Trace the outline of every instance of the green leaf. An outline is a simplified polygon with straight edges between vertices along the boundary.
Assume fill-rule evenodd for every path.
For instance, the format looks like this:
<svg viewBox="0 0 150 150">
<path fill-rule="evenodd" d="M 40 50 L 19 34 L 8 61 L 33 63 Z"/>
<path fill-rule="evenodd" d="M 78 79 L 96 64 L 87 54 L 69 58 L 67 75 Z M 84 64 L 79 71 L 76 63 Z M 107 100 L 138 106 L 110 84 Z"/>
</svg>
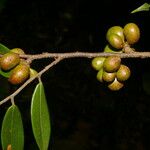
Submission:
<svg viewBox="0 0 150 150">
<path fill-rule="evenodd" d="M 23 150 L 24 144 L 24 133 L 22 121 L 20 112 L 17 106 L 15 105 L 13 105 L 9 107 L 5 115 L 2 123 L 1 138 L 2 146 L 3 150 L 6 150 L 8 145 L 11 145 L 12 149 L 13 150 Z"/>
<path fill-rule="evenodd" d="M 0 69 L 0 75 L 5 76 L 3 77 L 9 78 L 11 74 L 11 71 L 5 72 Z"/>
<path fill-rule="evenodd" d="M 4 54 L 9 52 L 11 50 L 5 46 L 4 45 L 0 43 L 0 54 Z M 5 76 L 3 77 L 9 78 L 11 73 L 10 71 L 6 72 L 5 72 L 0 69 L 0 75 Z"/>
<path fill-rule="evenodd" d="M 44 89 L 42 82 L 40 82 L 36 87 L 33 94 L 32 98 L 31 107 L 31 117 L 32 127 L 35 139 L 40 150 L 47 150 L 48 148 L 50 137 L 51 129 L 50 124 L 50 120 L 48 108 L 45 94 Z"/>
<path fill-rule="evenodd" d="M 145 3 L 139 7 L 131 12 L 132 13 L 140 12 L 141 11 L 149 11 L 150 7 L 150 4 L 146 3 Z"/>
<path fill-rule="evenodd" d="M 4 45 L 0 43 L 0 54 L 4 54 L 9 52 L 11 50 L 5 46 Z"/>
</svg>

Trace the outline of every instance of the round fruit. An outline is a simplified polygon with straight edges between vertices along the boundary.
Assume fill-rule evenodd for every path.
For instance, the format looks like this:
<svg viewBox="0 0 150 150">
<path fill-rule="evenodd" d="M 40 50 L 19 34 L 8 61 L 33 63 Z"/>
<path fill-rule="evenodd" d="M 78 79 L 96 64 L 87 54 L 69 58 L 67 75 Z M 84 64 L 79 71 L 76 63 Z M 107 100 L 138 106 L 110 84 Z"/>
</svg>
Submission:
<svg viewBox="0 0 150 150">
<path fill-rule="evenodd" d="M 110 45 L 106 45 L 104 49 L 104 52 L 110 53 L 114 53 L 115 52 L 111 49 Z"/>
<path fill-rule="evenodd" d="M 116 72 L 120 67 L 121 62 L 121 58 L 118 56 L 109 56 L 111 57 L 107 57 L 104 62 L 103 65 L 103 67 L 104 71 L 109 72 Z"/>
<path fill-rule="evenodd" d="M 129 44 L 133 44 L 137 42 L 138 42 L 138 41 L 140 37 L 140 30 L 138 26 L 134 23 L 129 23 L 125 25 L 124 30 L 124 34 L 126 39 L 128 43 Z"/>
<path fill-rule="evenodd" d="M 121 37 L 116 34 L 112 33 L 111 35 L 110 33 L 107 39 L 110 45 L 114 48 L 118 49 L 122 49 L 124 44 L 124 43 Z"/>
<path fill-rule="evenodd" d="M 103 81 L 109 82 L 113 82 L 116 76 L 116 72 L 110 73 L 103 71 L 103 73 L 102 77 Z"/>
<path fill-rule="evenodd" d="M 35 70 L 31 68 L 30 69 L 30 78 L 31 78 L 37 75 L 38 72 Z"/>
<path fill-rule="evenodd" d="M 95 57 L 92 61 L 92 67 L 96 70 L 100 70 L 102 68 L 104 60 L 105 60 L 105 57 Z"/>
<path fill-rule="evenodd" d="M 103 77 L 103 67 L 102 69 L 98 71 L 97 76 L 97 80 L 101 82 L 103 82 L 102 75 Z"/>
<path fill-rule="evenodd" d="M 20 48 L 14 48 L 9 51 L 22 55 L 25 54 L 24 51 Z"/>
<path fill-rule="evenodd" d="M 121 65 L 116 74 L 117 80 L 121 82 L 124 81 L 125 81 L 129 78 L 131 74 L 130 70 L 127 66 L 123 65 Z"/>
<path fill-rule="evenodd" d="M 105 52 L 109 53 L 113 53 L 117 51 L 118 52 L 123 52 L 119 50 L 114 48 L 110 45 L 109 44 L 105 46 L 104 51 Z"/>
<path fill-rule="evenodd" d="M 5 54 L 1 57 L 0 62 L 0 68 L 5 71 L 7 71 L 13 68 L 17 65 L 19 64 L 20 60 L 20 58 L 18 54 L 11 52 Z"/>
<path fill-rule="evenodd" d="M 111 83 L 108 85 L 108 88 L 113 91 L 117 91 L 121 89 L 124 85 L 124 84 L 118 81 L 116 77 L 115 80 Z"/>
<path fill-rule="evenodd" d="M 109 28 L 107 32 L 106 37 L 108 39 L 110 34 L 113 34 L 111 33 L 116 34 L 121 37 L 124 42 L 124 39 L 123 28 L 119 26 L 114 26 L 110 28 Z"/>
<path fill-rule="evenodd" d="M 23 83 L 29 76 L 30 72 L 29 69 L 29 65 L 23 64 L 19 64 L 18 66 L 13 69 L 9 79 L 8 81 L 13 84 L 14 84 L 14 85 Z"/>
</svg>

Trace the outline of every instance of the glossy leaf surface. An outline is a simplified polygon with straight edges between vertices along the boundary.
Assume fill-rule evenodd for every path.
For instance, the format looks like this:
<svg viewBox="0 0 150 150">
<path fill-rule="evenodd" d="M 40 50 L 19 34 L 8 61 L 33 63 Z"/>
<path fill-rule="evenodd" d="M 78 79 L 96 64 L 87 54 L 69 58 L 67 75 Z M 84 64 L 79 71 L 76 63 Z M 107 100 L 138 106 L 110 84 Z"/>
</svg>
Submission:
<svg viewBox="0 0 150 150">
<path fill-rule="evenodd" d="M 9 107 L 4 117 L 2 125 L 1 136 L 1 141 L 3 150 L 6 150 L 9 144 L 10 146 L 11 144 L 12 150 L 23 150 L 24 144 L 24 133 L 22 121 L 20 112 L 17 106 L 15 105 L 13 105 Z"/>
<path fill-rule="evenodd" d="M 132 13 L 134 13 L 144 11 L 149 11 L 150 9 L 150 4 L 146 3 L 145 3 L 139 7 L 131 12 Z"/>
<path fill-rule="evenodd" d="M 11 50 L 5 46 L 4 45 L 0 43 L 0 54 L 4 54 L 9 52 Z"/>
<path fill-rule="evenodd" d="M 35 139 L 38 146 L 40 150 L 47 150 L 48 148 L 50 136 L 51 131 L 50 124 L 50 120 L 48 108 L 45 95 L 44 88 L 42 82 L 40 82 L 36 87 L 33 94 L 32 98 L 31 109 L 31 115 L 32 127 Z"/>
</svg>

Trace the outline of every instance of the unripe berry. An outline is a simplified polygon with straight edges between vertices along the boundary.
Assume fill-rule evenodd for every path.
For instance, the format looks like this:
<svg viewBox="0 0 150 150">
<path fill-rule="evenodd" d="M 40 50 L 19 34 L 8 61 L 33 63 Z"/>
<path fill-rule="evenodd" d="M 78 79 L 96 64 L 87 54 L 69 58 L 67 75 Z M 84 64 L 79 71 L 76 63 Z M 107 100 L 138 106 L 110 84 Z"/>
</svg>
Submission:
<svg viewBox="0 0 150 150">
<path fill-rule="evenodd" d="M 119 50 L 123 48 L 124 43 L 121 37 L 116 34 L 112 33 L 111 35 L 110 33 L 107 39 L 110 45 L 114 48 L 119 49 Z"/>
<path fill-rule="evenodd" d="M 25 54 L 24 51 L 20 48 L 14 48 L 9 51 L 22 55 Z"/>
<path fill-rule="evenodd" d="M 12 72 L 8 81 L 11 83 L 15 85 L 23 83 L 29 76 L 30 71 L 29 70 L 29 65 L 25 64 L 21 63 L 23 64 L 20 64 L 12 70 Z"/>
<path fill-rule="evenodd" d="M 102 68 L 104 60 L 105 60 L 105 57 L 95 57 L 92 61 L 92 67 L 96 70 L 100 70 Z"/>
<path fill-rule="evenodd" d="M 111 83 L 108 85 L 108 88 L 113 91 L 117 91 L 121 89 L 124 85 L 124 84 L 118 81 L 116 77 L 115 80 Z"/>
<path fill-rule="evenodd" d="M 130 70 L 127 66 L 123 65 L 121 65 L 116 74 L 117 80 L 121 82 L 124 81 L 125 81 L 129 78 L 131 74 Z"/>
<path fill-rule="evenodd" d="M 97 76 L 97 80 L 101 82 L 103 82 L 102 75 L 103 77 L 103 67 L 102 69 L 98 71 Z"/>
<path fill-rule="evenodd" d="M 30 69 L 30 78 L 35 77 L 33 76 L 37 75 L 38 72 L 35 70 L 31 68 Z"/>
<path fill-rule="evenodd" d="M 116 72 L 110 73 L 103 71 L 103 73 L 102 77 L 103 81 L 109 82 L 113 82 L 116 76 Z"/>
<path fill-rule="evenodd" d="M 133 44 L 137 42 L 138 42 L 138 41 L 140 37 L 140 30 L 138 26 L 134 23 L 129 23 L 125 25 L 124 30 L 124 34 L 126 39 L 128 43 L 129 44 Z"/>
<path fill-rule="evenodd" d="M 20 60 L 20 58 L 18 54 L 11 52 L 5 54 L 1 57 L 0 62 L 0 68 L 5 71 L 7 71 L 13 68 L 17 65 L 19 64 Z"/>
<path fill-rule="evenodd" d="M 107 57 L 104 62 L 103 65 L 103 67 L 104 71 L 109 72 L 115 72 L 119 69 L 121 62 L 121 58 L 118 56 L 109 56 L 111 57 Z"/>
<path fill-rule="evenodd" d="M 122 51 L 114 48 L 110 45 L 109 44 L 105 46 L 104 51 L 105 52 L 109 53 L 120 52 L 121 54 Z"/>
<path fill-rule="evenodd" d="M 116 34 L 121 37 L 124 42 L 124 39 L 123 28 L 119 26 L 114 26 L 110 28 L 109 28 L 106 35 L 106 38 L 108 41 L 109 35 L 113 33 L 114 34 Z"/>
</svg>

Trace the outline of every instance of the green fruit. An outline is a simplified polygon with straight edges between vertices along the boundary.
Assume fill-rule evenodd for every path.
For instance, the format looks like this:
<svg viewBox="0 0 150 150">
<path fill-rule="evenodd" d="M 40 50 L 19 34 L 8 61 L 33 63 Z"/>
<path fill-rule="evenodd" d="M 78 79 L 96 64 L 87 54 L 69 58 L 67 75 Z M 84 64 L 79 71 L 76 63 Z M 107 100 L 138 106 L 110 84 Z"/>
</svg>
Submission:
<svg viewBox="0 0 150 150">
<path fill-rule="evenodd" d="M 22 55 L 25 54 L 24 51 L 20 48 L 14 48 L 9 51 Z"/>
<path fill-rule="evenodd" d="M 104 60 L 105 60 L 105 57 L 95 57 L 92 61 L 92 67 L 96 70 L 100 70 L 102 68 Z"/>
<path fill-rule="evenodd" d="M 97 76 L 97 80 L 101 82 L 103 82 L 102 75 L 103 77 L 103 67 L 102 69 L 98 71 Z"/>
<path fill-rule="evenodd" d="M 30 69 L 30 78 L 31 78 L 37 75 L 39 73 L 37 71 L 31 68 Z"/>
<path fill-rule="evenodd" d="M 30 72 L 29 67 L 29 65 L 24 64 L 20 64 L 13 69 L 9 79 L 8 80 L 9 82 L 15 85 L 23 83 L 29 76 Z"/>
<path fill-rule="evenodd" d="M 116 72 L 110 73 L 103 71 L 103 73 L 102 77 L 103 81 L 109 82 L 113 82 L 116 76 Z"/>
<path fill-rule="evenodd" d="M 121 65 L 116 74 L 117 80 L 121 82 L 124 81 L 125 81 L 129 78 L 131 74 L 130 70 L 127 66 L 123 65 Z"/>
<path fill-rule="evenodd" d="M 0 62 L 0 68 L 5 71 L 7 71 L 13 68 L 17 65 L 19 64 L 20 60 L 20 58 L 18 54 L 11 52 L 5 54 L 1 57 Z"/>
<path fill-rule="evenodd" d="M 124 43 L 121 37 L 116 34 L 112 33 L 111 35 L 110 33 L 107 39 L 110 45 L 114 48 L 118 49 L 122 49 L 124 44 Z"/>
<path fill-rule="evenodd" d="M 124 84 L 118 81 L 116 77 L 115 80 L 111 83 L 108 85 L 108 88 L 113 91 L 117 91 L 121 89 L 124 85 Z"/>
<path fill-rule="evenodd" d="M 124 30 L 124 34 L 126 39 L 128 43 L 129 44 L 133 44 L 137 42 L 138 42 L 138 41 L 140 37 L 140 30 L 138 26 L 134 23 L 129 23 L 125 25 Z"/>
<path fill-rule="evenodd" d="M 123 52 L 119 50 L 114 48 L 110 45 L 109 44 L 105 46 L 104 51 L 105 52 L 109 53 L 113 53 L 117 51 L 118 52 Z"/>
<path fill-rule="evenodd" d="M 111 57 L 107 57 L 104 62 L 103 65 L 103 67 L 104 71 L 109 72 L 116 72 L 120 67 L 121 62 L 121 58 L 118 56 L 109 56 Z"/>
<path fill-rule="evenodd" d="M 124 42 L 124 39 L 123 28 L 119 26 L 114 26 L 110 28 L 109 28 L 106 35 L 106 39 L 108 40 L 109 39 L 109 35 L 113 33 L 114 34 L 116 34 L 121 37 Z"/>
</svg>

